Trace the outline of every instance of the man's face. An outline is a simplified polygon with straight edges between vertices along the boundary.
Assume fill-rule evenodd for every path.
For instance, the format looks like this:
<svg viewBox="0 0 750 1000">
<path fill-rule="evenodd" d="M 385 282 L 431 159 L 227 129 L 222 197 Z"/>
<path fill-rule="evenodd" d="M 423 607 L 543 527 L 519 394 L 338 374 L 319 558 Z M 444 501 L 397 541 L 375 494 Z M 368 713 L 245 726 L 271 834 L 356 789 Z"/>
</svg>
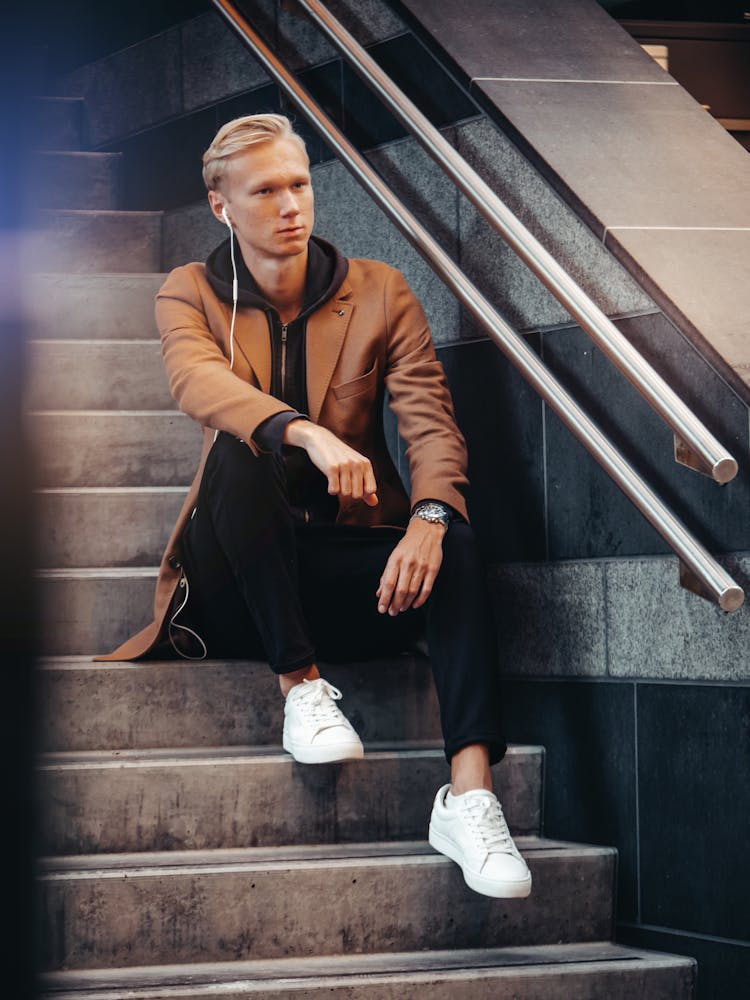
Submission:
<svg viewBox="0 0 750 1000">
<path fill-rule="evenodd" d="M 259 144 L 231 158 L 222 187 L 223 203 L 231 219 L 248 267 L 255 263 L 297 255 L 305 251 L 314 223 L 314 202 L 307 156 L 294 140 L 277 139 Z M 216 214 L 216 201 L 211 199 L 215 214 L 221 215 L 221 203 Z"/>
</svg>

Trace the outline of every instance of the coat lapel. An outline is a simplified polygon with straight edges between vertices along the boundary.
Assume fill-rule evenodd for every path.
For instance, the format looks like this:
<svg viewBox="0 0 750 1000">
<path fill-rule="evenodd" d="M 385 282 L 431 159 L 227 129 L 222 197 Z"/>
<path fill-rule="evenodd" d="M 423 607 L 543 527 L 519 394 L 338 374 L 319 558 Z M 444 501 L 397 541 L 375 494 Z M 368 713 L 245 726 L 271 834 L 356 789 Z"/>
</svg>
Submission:
<svg viewBox="0 0 750 1000">
<path fill-rule="evenodd" d="M 256 309 L 252 309 L 242 312 L 238 311 L 235 328 L 235 351 L 243 356 L 256 379 L 258 386 L 266 393 L 270 392 L 271 376 L 271 350 L 268 323 L 264 313 Z"/>
<path fill-rule="evenodd" d="M 308 404 L 311 420 L 317 422 L 339 358 L 353 310 L 352 289 L 347 279 L 334 297 L 308 318 L 306 346 Z"/>
</svg>

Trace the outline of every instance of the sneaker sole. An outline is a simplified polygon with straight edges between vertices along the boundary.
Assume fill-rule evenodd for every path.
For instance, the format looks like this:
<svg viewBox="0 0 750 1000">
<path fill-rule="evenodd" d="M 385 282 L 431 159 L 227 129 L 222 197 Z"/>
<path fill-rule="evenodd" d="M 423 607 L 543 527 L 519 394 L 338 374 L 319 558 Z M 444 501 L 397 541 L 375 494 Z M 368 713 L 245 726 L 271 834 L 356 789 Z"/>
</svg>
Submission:
<svg viewBox="0 0 750 1000">
<path fill-rule="evenodd" d="M 283 747 L 297 762 L 307 764 L 332 763 L 364 759 L 364 749 L 361 743 L 332 746 L 313 746 L 302 744 L 297 746 L 293 741 L 283 738 Z"/>
<path fill-rule="evenodd" d="M 435 850 L 451 859 L 460 867 L 466 884 L 475 891 L 481 894 L 496 898 L 525 898 L 530 895 L 532 884 L 531 874 L 524 880 L 505 882 L 488 879 L 468 868 L 463 863 L 460 851 L 454 842 L 438 831 L 430 824 L 428 838 L 429 843 Z"/>
</svg>

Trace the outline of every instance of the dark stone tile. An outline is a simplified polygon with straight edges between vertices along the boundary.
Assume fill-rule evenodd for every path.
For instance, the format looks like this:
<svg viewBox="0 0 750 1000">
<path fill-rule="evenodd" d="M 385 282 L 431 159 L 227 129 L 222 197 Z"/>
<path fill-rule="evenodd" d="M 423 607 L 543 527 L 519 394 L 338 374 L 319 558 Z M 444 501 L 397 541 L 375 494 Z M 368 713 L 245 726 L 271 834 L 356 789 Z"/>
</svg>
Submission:
<svg viewBox="0 0 750 1000">
<path fill-rule="evenodd" d="M 240 116 L 261 113 L 288 113 L 282 104 L 278 88 L 273 83 L 230 98 L 216 105 L 215 112 L 217 129 L 226 122 Z M 295 122 L 295 127 L 300 124 Z"/>
<path fill-rule="evenodd" d="M 74 71 L 59 80 L 55 89 L 61 96 L 84 97 L 88 114 L 90 143 L 95 148 L 183 112 L 180 29 L 173 29 Z"/>
<path fill-rule="evenodd" d="M 220 127 L 235 116 L 280 111 L 278 88 L 268 84 L 210 107 L 145 130 L 130 138 L 113 143 L 106 148 L 123 151 L 123 175 L 124 207 L 129 210 L 170 210 L 189 205 L 206 197 L 202 176 L 202 156 Z M 312 134 L 313 154 L 317 152 L 317 137 Z"/>
<path fill-rule="evenodd" d="M 750 895 L 747 891 L 747 819 L 750 814 L 750 687 L 687 686 L 638 684 L 638 764 L 641 880 L 641 919 L 644 923 L 741 940 L 750 940 Z"/>
<path fill-rule="evenodd" d="M 714 603 L 701 599 L 680 586 L 677 560 L 670 558 L 647 558 L 639 560 L 611 560 L 605 566 L 607 603 L 606 608 L 609 672 L 611 676 L 746 681 L 748 677 L 748 651 L 750 647 L 750 602 L 728 615 Z M 750 592 L 750 557 L 722 559 L 730 575 L 746 592 Z"/>
<path fill-rule="evenodd" d="M 266 72 L 225 20 L 216 12 L 211 12 L 203 16 L 192 19 L 181 26 L 183 60 L 182 79 L 185 111 L 207 106 L 232 94 L 263 85 L 270 82 Z"/>
<path fill-rule="evenodd" d="M 342 129 L 349 140 L 360 150 L 369 149 L 383 143 L 406 137 L 407 131 L 392 115 L 382 103 L 360 79 L 346 63 L 342 65 L 344 113 Z"/>
<path fill-rule="evenodd" d="M 30 143 L 35 149 L 46 150 L 81 150 L 86 148 L 85 107 L 83 100 L 74 98 L 37 97 L 30 100 L 28 112 L 31 120 Z"/>
<path fill-rule="evenodd" d="M 568 0 L 562 5 L 551 0 L 505 0 L 501 5 L 494 0 L 455 0 L 451 4 L 436 3 L 432 0 L 401 0 L 393 6 L 421 25 L 426 37 L 445 52 L 467 78 L 490 76 L 554 79 L 604 79 L 660 81 L 666 76 L 628 35 L 601 9 L 587 0 Z"/>
<path fill-rule="evenodd" d="M 439 355 L 445 369 L 453 397 L 458 423 L 466 439 L 469 453 L 469 512 L 488 562 L 544 559 L 545 552 L 542 456 L 542 414 L 539 399 L 490 341 L 459 344 L 442 350 Z"/>
<path fill-rule="evenodd" d="M 509 674 L 525 677 L 603 676 L 607 674 L 608 656 L 604 566 L 598 561 L 572 561 L 568 562 L 507 563 L 493 566 L 489 575 L 491 599 L 494 607 L 501 660 Z"/>
<path fill-rule="evenodd" d="M 299 80 L 337 126 L 341 129 L 343 118 L 343 89 L 342 68 L 340 62 L 334 61 L 299 73 Z M 311 162 L 315 163 L 330 159 L 333 155 L 315 130 L 306 121 L 304 117 L 288 99 L 281 95 L 282 112 L 290 118 L 307 142 Z"/>
<path fill-rule="evenodd" d="M 412 35 L 402 35 L 371 47 L 369 53 L 381 67 L 430 120 L 437 127 L 476 115 L 476 107 L 445 71 Z M 344 69 L 345 132 L 359 148 L 367 148 L 404 136 L 406 131 L 347 64 Z"/>
<path fill-rule="evenodd" d="M 397 197 L 401 200 L 445 251 L 455 259 L 458 254 L 458 235 L 456 231 L 457 197 L 455 187 L 442 171 L 414 139 L 405 140 L 388 144 L 368 154 L 368 160 Z M 440 339 L 458 340 L 459 331 L 456 326 L 452 336 Z M 443 133 L 449 141 L 453 135 L 453 129 L 444 129 Z"/>
<path fill-rule="evenodd" d="M 748 410 L 665 319 L 658 314 L 623 320 L 617 324 L 675 388 L 740 463 L 740 472 L 734 481 L 722 487 L 674 462 L 672 432 L 579 328 L 566 328 L 544 334 L 544 361 L 666 504 L 708 547 L 726 552 L 750 548 L 750 462 L 748 458 Z M 550 558 L 579 558 L 664 553 L 672 550 L 553 413 L 546 408 L 548 533 Z"/>
<path fill-rule="evenodd" d="M 458 151 L 514 214 L 608 315 L 653 309 L 652 301 L 635 283 L 624 268 L 565 203 L 504 134 L 486 118 L 457 127 Z M 569 313 L 539 281 L 500 235 L 496 234 L 471 203 L 462 196 L 459 203 L 459 218 L 462 266 L 498 309 L 519 330 L 571 322 Z"/>
<path fill-rule="evenodd" d="M 313 181 L 316 194 L 316 233 L 336 244 L 344 255 L 383 260 L 402 271 L 415 294 L 424 307 L 434 341 L 440 343 L 457 339 L 459 328 L 459 308 L 457 302 L 442 282 L 411 246 L 405 238 L 399 235 L 370 197 L 346 170 L 340 162 L 328 162 L 314 168 Z"/>
<path fill-rule="evenodd" d="M 337 53 L 334 47 L 301 9 L 295 9 L 294 4 L 282 4 L 274 0 L 263 0 L 264 4 L 274 9 L 276 18 L 276 39 L 275 50 L 279 57 L 290 65 L 295 70 L 334 59 Z"/>
<path fill-rule="evenodd" d="M 607 234 L 607 244 L 643 282 L 660 305 L 709 358 L 719 363 L 722 371 L 732 382 L 739 381 L 742 396 L 750 403 L 750 272 L 747 267 L 750 256 L 750 228 L 742 230 L 712 230 L 615 229 Z M 750 211 L 744 220 L 736 224 L 750 226 Z M 750 195 L 750 184 L 745 185 Z"/>
<path fill-rule="evenodd" d="M 603 234 L 608 227 L 681 226 L 733 227 L 750 225 L 750 189 L 745 151 L 681 87 L 492 81 L 476 84 L 485 105 L 493 106 L 525 150 L 599 234 Z"/>
<path fill-rule="evenodd" d="M 511 742 L 540 744 L 546 748 L 544 789 L 544 834 L 551 837 L 617 847 L 619 853 L 617 915 L 622 920 L 633 919 L 637 905 L 636 879 L 637 875 L 633 693 L 632 685 L 595 682 L 533 681 L 508 679 L 504 682 L 506 738 Z"/>
<path fill-rule="evenodd" d="M 326 5 L 330 11 L 358 41 L 360 45 L 367 46 L 404 32 L 404 23 L 383 0 L 357 0 L 354 4 L 349 0 L 330 0 Z"/>
<path fill-rule="evenodd" d="M 124 210 L 168 210 L 205 198 L 205 188 L 202 178 L 202 155 L 211 142 L 218 128 L 215 108 L 170 121 L 162 126 L 144 131 L 130 138 L 113 144 L 112 148 L 122 150 L 122 197 Z"/>
<path fill-rule="evenodd" d="M 693 957 L 698 963 L 696 1000 L 745 1000 L 750 979 L 750 947 L 729 941 L 711 940 L 660 929 L 622 924 L 616 926 L 615 940 L 626 945 Z"/>
</svg>

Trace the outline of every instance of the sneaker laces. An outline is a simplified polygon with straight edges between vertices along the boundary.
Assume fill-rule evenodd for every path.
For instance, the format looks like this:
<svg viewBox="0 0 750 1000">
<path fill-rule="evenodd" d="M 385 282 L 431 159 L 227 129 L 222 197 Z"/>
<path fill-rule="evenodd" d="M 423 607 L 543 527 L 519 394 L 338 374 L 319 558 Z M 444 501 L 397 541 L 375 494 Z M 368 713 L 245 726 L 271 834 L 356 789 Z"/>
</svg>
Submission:
<svg viewBox="0 0 750 1000">
<path fill-rule="evenodd" d="M 312 681 L 305 678 L 296 699 L 297 703 L 307 716 L 321 728 L 336 725 L 348 725 L 346 718 L 334 702 L 342 699 L 342 693 L 322 677 Z"/>
<path fill-rule="evenodd" d="M 500 803 L 493 794 L 473 796 L 463 804 L 463 809 L 467 824 L 476 842 L 489 853 L 494 852 L 517 854 L 517 850 L 509 831 Z"/>
</svg>

